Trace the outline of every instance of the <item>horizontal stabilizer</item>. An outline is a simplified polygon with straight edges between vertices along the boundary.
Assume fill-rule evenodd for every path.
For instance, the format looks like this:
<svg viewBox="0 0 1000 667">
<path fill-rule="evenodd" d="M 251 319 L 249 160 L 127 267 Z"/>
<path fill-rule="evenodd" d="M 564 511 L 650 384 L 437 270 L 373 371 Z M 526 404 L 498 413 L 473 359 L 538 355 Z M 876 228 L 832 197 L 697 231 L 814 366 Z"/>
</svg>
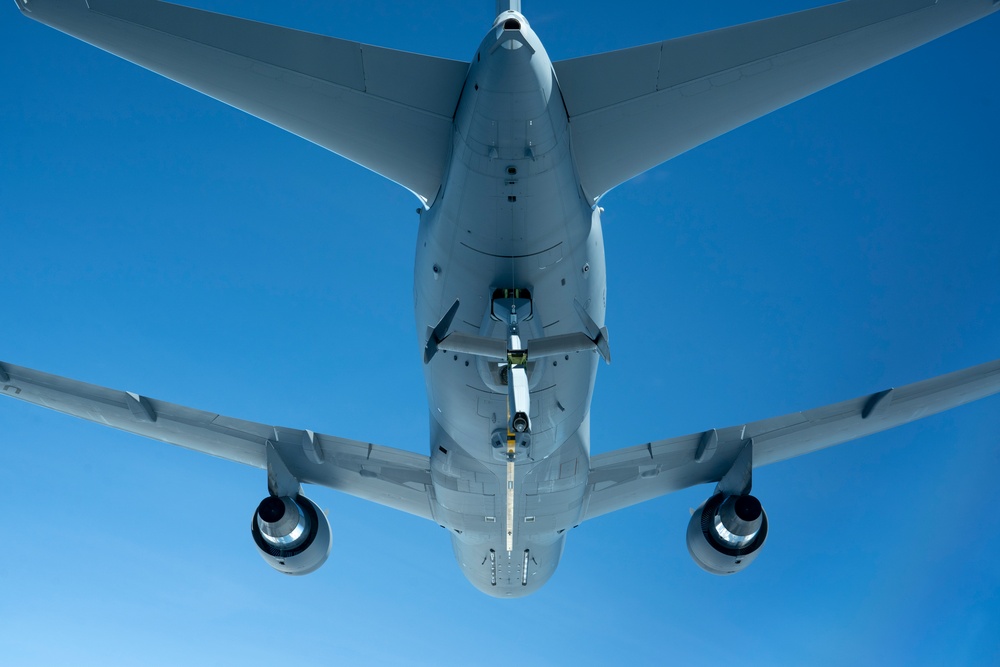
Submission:
<svg viewBox="0 0 1000 667">
<path fill-rule="evenodd" d="M 249 113 L 337 153 L 408 188 L 426 202 L 432 202 L 440 187 L 451 146 L 452 120 L 468 69 L 467 63 L 382 48 L 152 0 L 16 0 L 24 15 Z"/>
<path fill-rule="evenodd" d="M 627 180 L 682 153 L 768 113 L 901 54 L 1000 9 L 996 0 L 852 0 L 742 25 L 631 48 L 553 63 L 570 119 L 571 140 L 584 192 L 593 200 Z"/>
</svg>

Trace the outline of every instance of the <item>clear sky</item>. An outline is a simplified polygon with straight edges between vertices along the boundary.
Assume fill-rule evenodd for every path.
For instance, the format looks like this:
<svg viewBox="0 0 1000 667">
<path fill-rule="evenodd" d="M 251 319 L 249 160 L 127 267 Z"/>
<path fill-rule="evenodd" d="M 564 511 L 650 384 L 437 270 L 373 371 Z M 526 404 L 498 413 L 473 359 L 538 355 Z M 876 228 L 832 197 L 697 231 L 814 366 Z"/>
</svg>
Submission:
<svg viewBox="0 0 1000 667">
<path fill-rule="evenodd" d="M 263 564 L 248 535 L 251 512 L 267 490 L 263 473 L 6 400 L 0 402 L 5 549 L 0 547 L 0 654 L 5 664 L 300 665 L 695 664 L 997 664 L 1000 660 L 1000 491 L 1000 400 L 993 398 L 906 427 L 757 471 L 753 485 L 772 521 L 768 544 L 750 569 L 727 579 L 704 574 L 690 561 L 683 538 L 689 511 L 712 491 L 699 487 L 589 522 L 570 533 L 560 569 L 543 590 L 526 600 L 498 601 L 478 593 L 461 577 L 444 530 L 427 522 L 318 487 L 306 492 L 330 513 L 335 548 L 325 568 L 305 578 L 282 577 Z M 427 415 L 411 297 L 417 201 L 401 188 L 313 145 L 21 17 L 8 1 L 0 26 L 0 359 L 229 415 L 427 452 Z M 1000 19 L 995 16 L 691 151 L 615 190 L 604 198 L 613 365 L 600 368 L 592 421 L 594 453 L 828 404 L 1000 357 L 1000 59 Z M 246 2 L 203 0 L 199 6 L 374 44 L 466 60 L 492 21 L 493 1 Z M 524 11 L 554 60 L 630 46 L 804 8 L 808 1 L 609 3 L 524 0 Z"/>
</svg>

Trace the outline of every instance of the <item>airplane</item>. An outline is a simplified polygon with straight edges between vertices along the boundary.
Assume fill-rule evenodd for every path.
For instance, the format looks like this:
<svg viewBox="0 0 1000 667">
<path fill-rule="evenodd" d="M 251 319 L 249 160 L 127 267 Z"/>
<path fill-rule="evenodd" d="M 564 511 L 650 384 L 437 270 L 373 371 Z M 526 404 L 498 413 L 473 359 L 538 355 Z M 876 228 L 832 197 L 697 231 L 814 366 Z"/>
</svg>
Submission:
<svg viewBox="0 0 1000 667">
<path fill-rule="evenodd" d="M 583 521 L 695 484 L 716 484 L 712 496 L 693 513 L 687 532 L 688 548 L 699 567 L 719 575 L 740 571 L 753 561 L 767 537 L 767 516 L 751 492 L 753 468 L 896 426 L 1000 391 L 1000 363 L 995 362 L 816 409 L 589 456 L 589 415 L 597 366 L 610 358 L 600 200 L 607 191 L 654 166 L 745 122 L 996 10 L 990 2 L 848 2 L 712 33 L 552 64 L 517 3 L 497 5 L 497 17 L 470 63 L 448 61 L 302 33 L 158 2 L 17 0 L 23 13 L 297 133 L 402 185 L 418 197 L 421 205 L 414 290 L 431 417 L 430 457 L 314 432 L 234 419 L 1 363 L 0 384 L 5 394 L 142 435 L 267 470 L 268 494 L 254 513 L 252 536 L 265 562 L 288 574 L 307 574 L 320 566 L 330 553 L 330 526 L 321 510 L 301 493 L 301 483 L 317 483 L 434 521 L 449 530 L 461 571 L 477 589 L 496 597 L 519 597 L 539 589 L 556 569 L 567 531 Z M 663 53 L 684 67 L 662 68 Z"/>
</svg>

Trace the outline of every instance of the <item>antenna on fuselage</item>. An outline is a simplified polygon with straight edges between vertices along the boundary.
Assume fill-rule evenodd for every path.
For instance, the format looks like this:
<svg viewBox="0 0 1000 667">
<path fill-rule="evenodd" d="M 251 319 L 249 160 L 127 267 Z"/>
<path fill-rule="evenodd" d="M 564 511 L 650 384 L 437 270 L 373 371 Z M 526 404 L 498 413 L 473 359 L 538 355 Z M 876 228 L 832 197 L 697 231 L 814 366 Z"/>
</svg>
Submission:
<svg viewBox="0 0 1000 667">
<path fill-rule="evenodd" d="M 512 11 L 521 13 L 521 0 L 496 0 L 496 14 L 497 16 L 507 11 Z"/>
</svg>

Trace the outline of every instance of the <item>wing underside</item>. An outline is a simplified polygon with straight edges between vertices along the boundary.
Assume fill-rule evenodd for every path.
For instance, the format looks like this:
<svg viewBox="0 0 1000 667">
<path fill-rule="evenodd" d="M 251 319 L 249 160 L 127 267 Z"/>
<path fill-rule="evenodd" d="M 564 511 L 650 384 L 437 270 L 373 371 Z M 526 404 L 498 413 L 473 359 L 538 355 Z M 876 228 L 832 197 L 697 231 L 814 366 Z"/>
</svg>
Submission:
<svg viewBox="0 0 1000 667">
<path fill-rule="evenodd" d="M 428 456 L 392 448 L 315 433 L 307 430 L 280 427 L 237 419 L 153 399 L 134 393 L 97 386 L 9 364 L 0 364 L 0 393 L 18 399 L 121 430 L 262 469 L 267 468 L 266 447 L 273 446 L 288 469 L 300 482 L 318 484 L 431 520 L 433 492 Z"/>
<path fill-rule="evenodd" d="M 593 200 L 636 175 L 750 121 L 945 34 L 999 9 L 1000 4 L 991 0 L 852 0 L 801 12 L 653 44 L 553 63 L 570 118 L 571 140 L 584 192 Z"/>
<path fill-rule="evenodd" d="M 764 420 L 663 440 L 597 455 L 592 458 L 589 485 L 589 503 L 583 518 L 589 519 L 698 484 L 718 482 L 730 469 L 745 446 L 752 441 L 752 464 L 756 467 L 778 462 L 905 424 L 1000 392 L 1000 359 L 930 379 L 822 407 Z"/>
<path fill-rule="evenodd" d="M 427 202 L 433 200 L 439 189 L 449 155 L 454 111 L 469 67 L 466 63 L 387 49 L 266 24 L 152 0 L 16 0 L 25 15 L 303 137 L 403 185 Z"/>
</svg>

